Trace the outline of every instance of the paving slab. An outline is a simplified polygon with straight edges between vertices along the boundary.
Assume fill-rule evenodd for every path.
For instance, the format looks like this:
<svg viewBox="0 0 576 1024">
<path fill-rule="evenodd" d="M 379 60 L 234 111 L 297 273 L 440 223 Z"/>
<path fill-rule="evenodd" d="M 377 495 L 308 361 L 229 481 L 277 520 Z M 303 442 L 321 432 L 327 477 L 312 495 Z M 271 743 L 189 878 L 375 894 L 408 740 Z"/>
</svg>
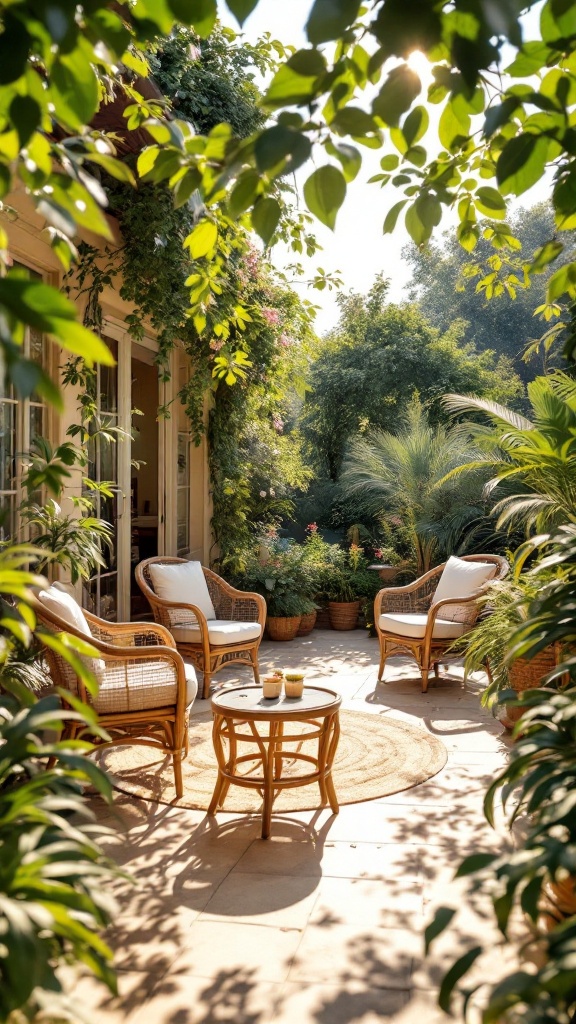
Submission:
<svg viewBox="0 0 576 1024">
<path fill-rule="evenodd" d="M 481 933 L 498 940 L 485 904 L 468 904 L 464 882 L 452 881 L 460 858 L 470 852 L 506 849 L 511 841 L 505 830 L 493 831 L 484 820 L 481 805 L 486 788 L 504 765 L 511 743 L 499 724 L 480 706 L 481 674 L 464 682 L 462 666 L 455 664 L 422 695 L 413 660 L 404 657 L 389 659 L 384 683 L 377 683 L 378 644 L 359 630 L 345 633 L 317 630 L 288 644 L 265 642 L 261 647 L 260 668 L 303 666 L 310 680 L 337 690 L 350 710 L 390 716 L 436 735 L 448 748 L 447 766 L 433 778 L 403 793 L 342 807 L 338 816 L 325 809 L 274 815 L 272 838 L 260 839 L 260 816 L 222 812 L 215 816 L 117 794 L 112 809 L 95 796 L 92 803 L 98 820 L 112 830 L 104 846 L 132 878 L 118 877 L 111 885 L 119 904 L 109 939 L 116 951 L 121 995 L 115 999 L 89 977 L 69 981 L 97 1024 L 373 1024 L 439 1024 L 446 1019 L 435 1003 L 439 977 L 466 942 Z M 423 929 L 436 907 L 451 901 L 461 909 L 453 929 L 439 939 L 429 960 L 423 961 Z M 250 669 L 233 667 L 216 677 L 216 685 L 250 684 Z M 506 969 L 510 953 L 495 947 L 486 962 L 489 972 Z M 197 700 L 191 714 L 200 721 L 209 717 L 209 702 Z"/>
</svg>

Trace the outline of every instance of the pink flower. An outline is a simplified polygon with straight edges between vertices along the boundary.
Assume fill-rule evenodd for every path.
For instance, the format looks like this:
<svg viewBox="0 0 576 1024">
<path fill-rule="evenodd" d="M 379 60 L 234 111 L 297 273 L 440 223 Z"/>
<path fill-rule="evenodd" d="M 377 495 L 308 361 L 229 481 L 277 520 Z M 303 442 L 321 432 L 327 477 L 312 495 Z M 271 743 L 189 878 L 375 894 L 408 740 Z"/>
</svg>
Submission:
<svg viewBox="0 0 576 1024">
<path fill-rule="evenodd" d="M 318 528 L 316 523 L 310 523 L 306 528 L 307 532 L 313 534 L 317 532 Z"/>
<path fill-rule="evenodd" d="M 275 414 L 272 418 L 272 424 L 275 431 L 279 433 L 283 431 L 284 426 L 284 422 L 279 415 Z"/>
<path fill-rule="evenodd" d="M 209 346 L 212 351 L 217 352 L 221 350 L 224 345 L 224 341 L 215 339 L 209 342 Z"/>
<path fill-rule="evenodd" d="M 277 310 L 270 308 L 266 307 L 262 307 L 261 312 L 263 317 L 269 324 L 274 325 L 279 322 L 279 314 Z"/>
<path fill-rule="evenodd" d="M 383 552 L 381 548 L 379 548 L 374 550 L 374 555 L 376 559 L 380 560 L 383 556 Z"/>
<path fill-rule="evenodd" d="M 284 348 L 288 348 L 292 344 L 292 340 L 286 335 L 282 334 L 278 340 L 279 345 Z"/>
</svg>

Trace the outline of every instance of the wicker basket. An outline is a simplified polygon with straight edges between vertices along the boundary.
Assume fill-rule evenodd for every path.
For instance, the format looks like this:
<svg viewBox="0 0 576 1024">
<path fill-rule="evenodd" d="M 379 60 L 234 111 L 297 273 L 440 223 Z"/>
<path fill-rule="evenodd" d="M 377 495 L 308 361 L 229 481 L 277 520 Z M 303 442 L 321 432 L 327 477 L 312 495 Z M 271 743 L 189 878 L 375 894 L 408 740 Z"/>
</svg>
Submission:
<svg viewBox="0 0 576 1024">
<path fill-rule="evenodd" d="M 292 640 L 296 637 L 301 621 L 301 616 L 289 617 L 280 617 L 268 616 L 266 622 L 269 638 L 274 641 L 287 641 Z"/>
<path fill-rule="evenodd" d="M 543 931 L 548 932 L 568 918 L 576 915 L 576 880 L 573 876 L 560 881 L 550 881 L 545 883 L 542 890 L 542 895 L 539 907 L 540 911 L 538 923 Z"/>
<path fill-rule="evenodd" d="M 335 602 L 329 601 L 329 616 L 331 629 L 343 631 L 356 629 L 360 605 L 360 601 L 348 602 Z"/>
<path fill-rule="evenodd" d="M 315 625 L 317 616 L 316 609 L 315 611 L 302 616 L 297 634 L 297 636 L 306 636 L 311 633 Z"/>
<path fill-rule="evenodd" d="M 316 614 L 315 629 L 330 629 L 330 623 L 329 612 L 327 607 L 321 607 Z"/>
<path fill-rule="evenodd" d="M 518 693 L 530 689 L 539 687 L 543 678 L 558 664 L 558 649 L 556 644 L 546 648 L 530 660 L 523 658 L 518 658 L 510 667 L 509 674 L 511 687 Z M 503 722 L 507 727 L 512 727 L 522 716 L 523 712 L 521 708 L 506 706 Z"/>
</svg>

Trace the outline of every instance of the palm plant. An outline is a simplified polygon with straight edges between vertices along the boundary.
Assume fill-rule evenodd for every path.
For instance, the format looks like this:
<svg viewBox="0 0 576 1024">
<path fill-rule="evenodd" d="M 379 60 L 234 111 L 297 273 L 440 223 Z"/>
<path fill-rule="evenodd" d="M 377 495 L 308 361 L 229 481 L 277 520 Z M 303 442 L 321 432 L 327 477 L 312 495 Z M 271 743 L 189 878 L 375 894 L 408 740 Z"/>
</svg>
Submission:
<svg viewBox="0 0 576 1024">
<path fill-rule="evenodd" d="M 440 556 L 457 548 L 468 527 L 485 519 L 486 511 L 480 499 L 482 487 L 479 470 L 473 478 L 454 478 L 446 473 L 470 462 L 477 453 L 470 441 L 454 427 L 431 426 L 421 403 L 416 397 L 408 406 L 406 421 L 397 434 L 375 429 L 355 438 L 350 444 L 341 479 L 345 492 L 361 496 L 364 500 L 366 511 L 384 520 L 391 515 L 399 516 L 410 529 L 419 576 L 429 570 Z"/>
<path fill-rule="evenodd" d="M 88 579 L 93 570 L 106 565 L 103 553 L 103 548 L 111 549 L 113 532 L 110 524 L 96 517 L 84 515 L 74 516 L 64 514 L 59 504 L 50 498 L 45 505 L 26 505 L 21 508 L 22 519 L 31 527 L 36 549 L 44 549 L 48 552 L 45 558 L 38 561 L 38 570 L 46 573 L 52 565 L 62 565 L 70 571 L 71 580 L 74 584 L 80 579 Z"/>
<path fill-rule="evenodd" d="M 459 436 L 472 442 L 478 451 L 478 457 L 449 471 L 447 481 L 465 472 L 488 472 L 492 475 L 486 486 L 486 494 L 497 492 L 502 495 L 494 507 L 499 527 L 523 526 L 528 533 L 531 529 L 546 530 L 562 522 L 576 522 L 576 381 L 564 372 L 558 371 L 548 376 L 536 378 L 528 387 L 528 395 L 532 409 L 532 419 L 527 418 L 503 406 L 474 396 L 448 395 L 444 400 L 445 407 L 454 414 L 483 412 L 489 423 L 468 422 L 457 424 L 454 429 Z"/>
</svg>

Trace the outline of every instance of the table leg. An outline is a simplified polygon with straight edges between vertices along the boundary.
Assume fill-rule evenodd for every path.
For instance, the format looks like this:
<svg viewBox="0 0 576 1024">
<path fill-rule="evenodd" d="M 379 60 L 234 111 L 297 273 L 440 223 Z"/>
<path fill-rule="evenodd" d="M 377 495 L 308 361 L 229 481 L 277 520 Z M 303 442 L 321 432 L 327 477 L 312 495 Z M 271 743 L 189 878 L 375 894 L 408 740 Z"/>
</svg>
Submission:
<svg viewBox="0 0 576 1024">
<path fill-rule="evenodd" d="M 208 814 L 214 814 L 217 809 L 222 806 L 230 785 L 229 779 L 225 777 L 224 771 L 234 775 L 236 765 L 237 747 L 236 734 L 234 728 L 234 722 L 215 713 L 212 734 L 213 744 L 218 766 L 218 775 L 212 798 L 208 810 Z M 226 760 L 222 735 L 227 725 L 230 754 L 228 761 Z"/>
<path fill-rule="evenodd" d="M 275 779 L 280 779 L 282 774 L 282 758 L 281 754 L 282 748 L 282 743 L 284 727 L 284 724 L 281 720 L 278 724 L 275 746 L 275 757 L 274 761 L 275 763 L 274 775 Z"/>
<path fill-rule="evenodd" d="M 338 711 L 336 713 L 325 718 L 321 734 L 319 738 L 318 769 L 320 773 L 319 786 L 321 798 L 323 804 L 329 803 L 334 815 L 340 811 L 332 776 L 332 767 L 338 743 L 340 732 Z"/>
<path fill-rule="evenodd" d="M 267 748 L 266 757 L 263 761 L 264 784 L 263 791 L 262 834 L 262 839 L 269 839 L 271 828 L 271 819 L 274 790 L 274 775 L 276 744 L 279 723 L 275 721 L 271 721 L 267 741 Z"/>
</svg>

